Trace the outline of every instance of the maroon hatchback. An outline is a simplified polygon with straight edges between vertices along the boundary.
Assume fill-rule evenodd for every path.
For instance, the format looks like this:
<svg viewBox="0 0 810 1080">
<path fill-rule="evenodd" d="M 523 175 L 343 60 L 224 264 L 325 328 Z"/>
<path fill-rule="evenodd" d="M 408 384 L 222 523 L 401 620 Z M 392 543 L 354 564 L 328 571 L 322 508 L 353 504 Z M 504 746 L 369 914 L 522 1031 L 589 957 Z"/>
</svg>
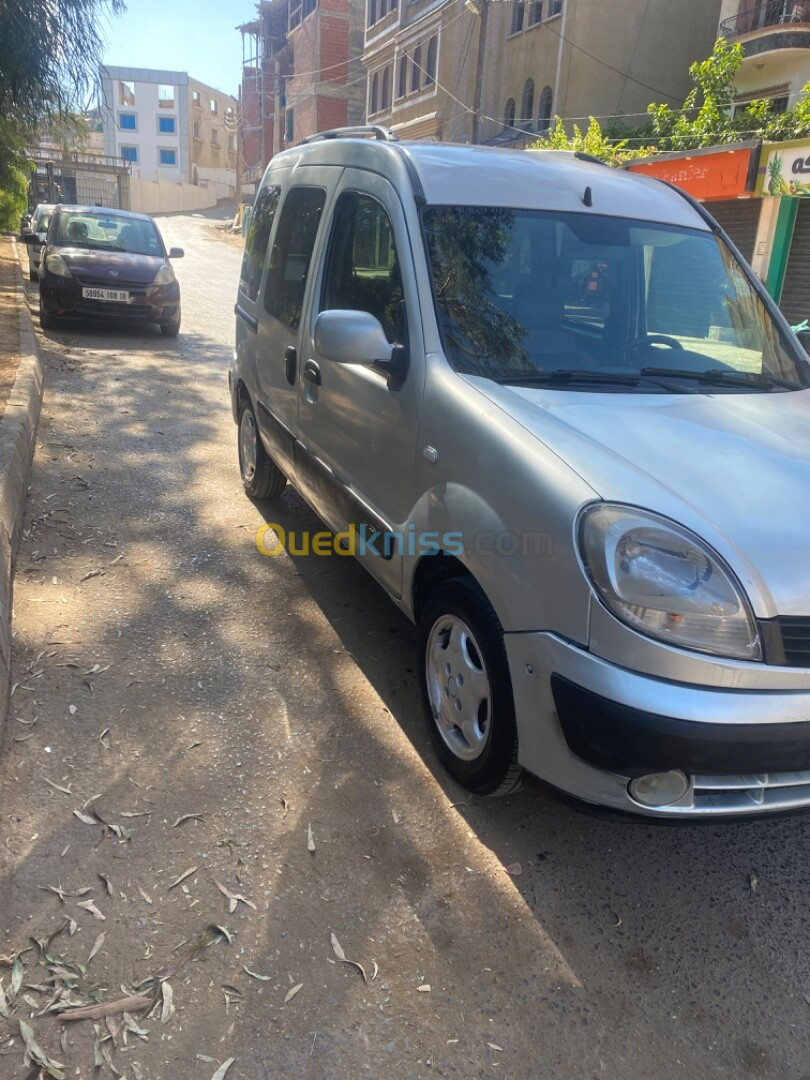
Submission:
<svg viewBox="0 0 810 1080">
<path fill-rule="evenodd" d="M 179 286 L 169 260 L 182 257 L 184 253 L 179 247 L 167 250 L 155 223 L 149 216 L 105 208 L 60 205 L 53 211 L 40 264 L 40 322 L 43 329 L 55 328 L 61 318 L 67 317 L 120 322 L 134 320 L 158 323 L 164 336 L 176 336 L 180 330 L 181 314 Z"/>
</svg>

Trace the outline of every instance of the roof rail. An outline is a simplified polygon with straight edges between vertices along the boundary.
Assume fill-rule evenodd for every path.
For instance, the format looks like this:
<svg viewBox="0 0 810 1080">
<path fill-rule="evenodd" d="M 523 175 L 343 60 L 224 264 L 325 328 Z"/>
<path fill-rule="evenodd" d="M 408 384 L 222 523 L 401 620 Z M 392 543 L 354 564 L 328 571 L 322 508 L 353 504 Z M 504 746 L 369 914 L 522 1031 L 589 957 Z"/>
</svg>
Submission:
<svg viewBox="0 0 810 1080">
<path fill-rule="evenodd" d="M 574 151 L 574 155 L 575 159 L 585 162 L 610 167 L 604 160 L 586 152 L 580 151 Z"/>
<path fill-rule="evenodd" d="M 372 136 L 378 141 L 398 141 L 397 136 L 388 128 L 378 125 L 369 125 L 365 126 L 352 126 L 333 129 L 314 134 L 303 139 L 301 145 L 318 141 L 361 136 Z"/>
</svg>

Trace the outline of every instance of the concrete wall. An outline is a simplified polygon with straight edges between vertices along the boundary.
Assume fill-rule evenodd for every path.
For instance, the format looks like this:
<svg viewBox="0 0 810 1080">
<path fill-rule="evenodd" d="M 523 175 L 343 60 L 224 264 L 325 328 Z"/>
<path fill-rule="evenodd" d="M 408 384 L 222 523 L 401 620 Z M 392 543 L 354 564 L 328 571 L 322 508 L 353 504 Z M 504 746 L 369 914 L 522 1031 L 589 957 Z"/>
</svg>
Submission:
<svg viewBox="0 0 810 1080">
<path fill-rule="evenodd" d="M 219 195 L 216 185 L 206 186 L 172 182 L 160 179 L 152 181 L 133 176 L 130 181 L 130 207 L 132 211 L 149 214 L 192 211 L 210 208 L 217 204 Z"/>
</svg>

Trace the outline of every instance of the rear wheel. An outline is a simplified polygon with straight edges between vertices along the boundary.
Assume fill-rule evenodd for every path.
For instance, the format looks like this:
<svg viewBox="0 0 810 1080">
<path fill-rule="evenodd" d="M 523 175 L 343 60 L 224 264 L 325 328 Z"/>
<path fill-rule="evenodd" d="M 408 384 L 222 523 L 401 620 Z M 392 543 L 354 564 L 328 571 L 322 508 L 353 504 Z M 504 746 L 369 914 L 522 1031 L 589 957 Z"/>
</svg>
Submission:
<svg viewBox="0 0 810 1080">
<path fill-rule="evenodd" d="M 439 588 L 428 602 L 418 625 L 418 666 L 420 695 L 428 724 L 442 762 L 457 781 L 478 795 L 506 794 L 517 786 L 522 772 L 517 762 L 518 741 L 512 689 L 501 624 L 481 587 L 470 578 L 458 578 Z"/>
<path fill-rule="evenodd" d="M 240 471 L 245 492 L 249 497 L 262 500 L 278 499 L 286 485 L 286 478 L 267 453 L 260 437 L 251 403 L 247 400 L 243 400 L 239 408 L 238 431 L 238 446 Z"/>
</svg>

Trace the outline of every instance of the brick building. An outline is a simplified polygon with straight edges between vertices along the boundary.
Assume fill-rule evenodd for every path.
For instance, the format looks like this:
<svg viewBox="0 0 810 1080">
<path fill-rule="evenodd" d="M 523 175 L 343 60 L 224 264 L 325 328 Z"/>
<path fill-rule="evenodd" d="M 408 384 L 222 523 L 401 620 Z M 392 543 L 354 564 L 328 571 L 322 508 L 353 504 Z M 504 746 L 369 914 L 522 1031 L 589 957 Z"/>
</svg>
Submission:
<svg viewBox="0 0 810 1080">
<path fill-rule="evenodd" d="M 239 27 L 243 41 L 243 66 L 241 96 L 242 155 L 246 182 L 254 181 L 275 153 L 320 130 L 364 122 L 365 111 L 364 71 L 361 65 L 365 0 L 259 0 L 255 19 Z"/>
</svg>

